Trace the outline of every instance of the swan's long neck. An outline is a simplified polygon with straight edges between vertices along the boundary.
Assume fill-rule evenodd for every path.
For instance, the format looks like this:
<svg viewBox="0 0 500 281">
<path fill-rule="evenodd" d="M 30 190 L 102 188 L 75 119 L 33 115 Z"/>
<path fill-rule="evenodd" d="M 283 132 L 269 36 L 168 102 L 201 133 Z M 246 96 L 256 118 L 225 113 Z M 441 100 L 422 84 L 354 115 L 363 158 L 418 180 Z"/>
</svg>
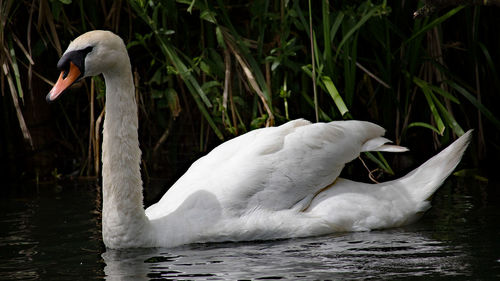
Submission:
<svg viewBox="0 0 500 281">
<path fill-rule="evenodd" d="M 106 246 L 112 248 L 143 246 L 148 235 L 149 222 L 145 215 L 143 204 L 142 183 L 140 169 L 141 152 L 139 147 L 137 105 L 135 99 L 135 91 L 129 59 L 126 53 L 122 63 L 112 71 L 104 74 L 106 85 L 106 111 L 103 132 L 102 159 L 103 167 L 103 208 L 102 217 L 103 239 Z"/>
</svg>

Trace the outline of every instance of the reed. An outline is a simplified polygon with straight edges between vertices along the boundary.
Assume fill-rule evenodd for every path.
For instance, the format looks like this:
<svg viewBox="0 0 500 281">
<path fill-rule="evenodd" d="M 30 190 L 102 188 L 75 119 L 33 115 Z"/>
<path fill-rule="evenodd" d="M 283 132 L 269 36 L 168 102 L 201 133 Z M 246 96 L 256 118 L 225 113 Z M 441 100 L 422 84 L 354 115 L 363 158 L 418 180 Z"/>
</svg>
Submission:
<svg viewBox="0 0 500 281">
<path fill-rule="evenodd" d="M 23 1 L 1 0 L 0 57 L 2 94 L 10 91 L 11 100 L 3 99 L 18 120 L 17 127 L 30 148 L 38 142 L 30 134 L 30 123 L 24 121 L 25 100 L 33 93 L 31 83 L 35 79 L 45 86 L 57 74 L 54 67 L 39 67 L 44 63 L 55 63 L 70 39 L 90 29 L 111 29 L 125 39 L 132 57 L 141 125 L 140 135 L 146 169 L 162 171 L 161 162 L 174 163 L 187 156 L 188 161 L 220 142 L 255 128 L 276 125 L 298 117 L 321 121 L 348 119 L 364 119 L 378 123 L 388 129 L 390 137 L 403 144 L 414 141 L 422 134 L 438 147 L 449 142 L 452 135 L 460 135 L 470 127 L 478 128 L 478 151 L 485 151 L 488 143 L 495 143 L 499 138 L 500 121 L 492 106 L 499 98 L 494 94 L 500 90 L 498 71 L 500 43 L 494 40 L 495 28 L 484 23 L 498 21 L 493 14 L 484 12 L 482 7 L 453 7 L 427 17 L 413 19 L 412 14 L 418 8 L 404 1 L 300 1 L 296 0 L 210 1 L 165 0 L 161 1 L 130 0 L 126 1 Z M 77 109 L 63 112 L 63 117 L 56 120 L 57 128 L 54 133 L 78 160 L 75 165 L 81 175 L 97 175 L 99 171 L 99 133 L 103 110 L 103 83 L 98 79 L 80 88 L 88 95 L 66 97 L 61 108 L 76 103 Z M 392 158 L 386 159 L 380 154 L 369 154 L 367 166 L 374 166 L 388 175 L 392 173 Z M 19 26 L 20 18 L 27 15 L 29 22 Z"/>
</svg>

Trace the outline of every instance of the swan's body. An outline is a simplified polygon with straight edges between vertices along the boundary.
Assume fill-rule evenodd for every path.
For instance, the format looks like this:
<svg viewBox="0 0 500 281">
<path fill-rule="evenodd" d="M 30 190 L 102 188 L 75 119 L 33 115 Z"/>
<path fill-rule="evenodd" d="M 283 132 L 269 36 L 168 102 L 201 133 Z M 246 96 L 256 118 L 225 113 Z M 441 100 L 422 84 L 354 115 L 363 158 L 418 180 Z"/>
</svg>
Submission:
<svg viewBox="0 0 500 281">
<path fill-rule="evenodd" d="M 395 227 L 414 222 L 430 205 L 428 199 L 457 165 L 469 141 L 470 131 L 443 151 L 403 178 L 380 184 L 366 184 L 338 178 L 344 164 L 356 158 L 363 151 L 406 151 L 403 147 L 387 145 L 388 140 L 382 137 L 384 129 L 372 123 L 360 121 L 343 121 L 313 124 L 304 120 L 291 121 L 281 126 L 256 130 L 221 144 L 207 155 L 194 163 L 190 168 L 168 191 L 161 200 L 144 211 L 140 167 L 140 152 L 137 131 L 138 127 L 137 110 L 130 64 L 125 46 L 119 37 L 108 31 L 91 31 L 72 42 L 58 64 L 64 73 L 46 98 L 51 101 L 56 98 L 75 81 L 81 78 L 102 73 L 106 82 L 106 112 L 103 133 L 103 204 L 102 223 L 104 244 L 110 248 L 143 247 L 170 247 L 188 243 L 228 241 L 259 240 L 320 235 L 340 231 L 357 231 Z"/>
</svg>

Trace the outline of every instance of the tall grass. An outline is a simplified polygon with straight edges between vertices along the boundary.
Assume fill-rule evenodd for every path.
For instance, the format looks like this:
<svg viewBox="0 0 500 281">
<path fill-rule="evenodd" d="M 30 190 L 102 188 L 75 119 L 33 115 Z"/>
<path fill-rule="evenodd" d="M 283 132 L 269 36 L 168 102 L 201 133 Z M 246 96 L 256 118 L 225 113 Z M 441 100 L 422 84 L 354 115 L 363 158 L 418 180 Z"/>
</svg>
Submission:
<svg viewBox="0 0 500 281">
<path fill-rule="evenodd" d="M 2 26 L 0 32 L 2 75 L 2 90 L 11 92 L 20 130 L 26 140 L 30 140 L 29 132 L 30 124 L 23 124 L 23 101 L 30 93 L 29 79 L 50 80 L 57 76 L 53 67 L 33 72 L 38 62 L 48 62 L 49 57 L 54 65 L 69 40 L 90 29 L 111 29 L 125 39 L 131 56 L 136 84 L 141 126 L 140 134 L 145 170 L 160 171 L 165 169 L 162 163 L 176 163 L 182 158 L 190 159 L 222 141 L 255 128 L 278 125 L 291 119 L 303 117 L 313 121 L 326 121 L 346 119 L 364 119 L 378 123 L 388 129 L 388 134 L 399 143 L 415 142 L 423 135 L 437 147 L 451 141 L 453 135 L 462 135 L 467 128 L 478 128 L 479 151 L 485 151 L 487 144 L 498 141 L 500 122 L 491 105 L 499 99 L 494 95 L 500 88 L 496 66 L 499 62 L 499 42 L 491 39 L 496 30 L 483 22 L 495 20 L 493 15 L 482 16 L 482 7 L 457 7 L 433 16 L 414 20 L 411 15 L 417 7 L 407 1 L 300 1 L 296 0 L 212 1 L 171 0 L 155 1 L 136 0 L 120 1 L 40 1 L 29 2 L 1 1 Z M 103 83 L 99 77 L 82 86 L 88 96 L 67 98 L 59 108 L 65 117 L 57 120 L 56 134 L 65 143 L 71 143 L 71 151 L 79 160 L 75 165 L 79 175 L 94 175 L 99 173 L 99 132 L 103 114 Z M 367 158 L 381 171 L 392 173 L 390 162 L 381 155 L 368 154 Z M 29 14 L 28 29 L 18 27 L 16 18 Z M 76 103 L 83 114 L 62 109 Z M 79 137 L 90 124 L 89 139 Z M 422 145 L 419 149 L 433 150 Z"/>
</svg>

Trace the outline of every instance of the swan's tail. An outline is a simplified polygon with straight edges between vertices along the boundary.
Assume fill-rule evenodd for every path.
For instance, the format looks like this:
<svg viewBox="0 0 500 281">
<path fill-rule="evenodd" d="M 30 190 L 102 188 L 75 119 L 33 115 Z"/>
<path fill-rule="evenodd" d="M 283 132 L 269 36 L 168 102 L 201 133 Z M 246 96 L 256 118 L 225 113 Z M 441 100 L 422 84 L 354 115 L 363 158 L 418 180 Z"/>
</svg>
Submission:
<svg viewBox="0 0 500 281">
<path fill-rule="evenodd" d="M 399 182 L 406 188 L 409 193 L 411 198 L 417 202 L 423 202 L 428 200 L 436 190 L 440 187 L 443 182 L 451 173 L 459 163 L 470 141 L 472 130 L 471 129 L 445 149 L 405 176 L 397 180 Z"/>
<path fill-rule="evenodd" d="M 361 183 L 339 178 L 330 186 L 315 197 L 306 211 L 321 219 L 334 231 L 356 231 L 397 227 L 415 222 L 430 206 L 429 197 L 437 190 L 458 164 L 470 141 L 472 131 L 468 131 L 445 149 L 411 172 L 401 178 L 391 181 L 375 184 Z M 383 144 L 381 145 L 374 142 L 367 148 L 380 147 L 385 149 Z"/>
</svg>

